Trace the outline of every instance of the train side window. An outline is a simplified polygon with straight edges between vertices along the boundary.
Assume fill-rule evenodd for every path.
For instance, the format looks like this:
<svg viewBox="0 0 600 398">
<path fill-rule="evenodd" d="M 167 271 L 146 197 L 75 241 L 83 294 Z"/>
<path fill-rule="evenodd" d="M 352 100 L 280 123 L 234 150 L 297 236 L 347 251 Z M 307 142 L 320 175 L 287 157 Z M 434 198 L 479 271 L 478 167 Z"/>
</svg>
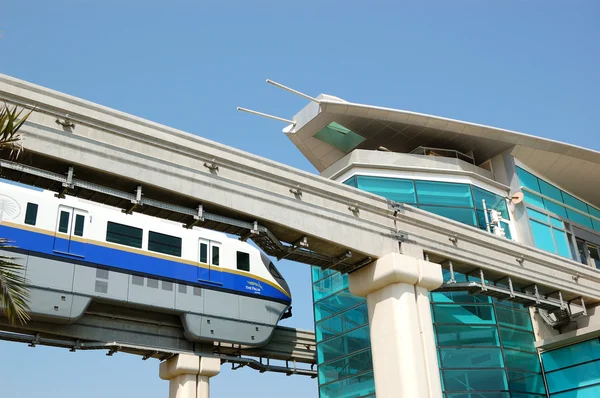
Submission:
<svg viewBox="0 0 600 398">
<path fill-rule="evenodd" d="M 79 236 L 83 236 L 84 226 L 85 216 L 80 214 L 77 214 L 75 218 L 75 222 L 74 235 Z"/>
<path fill-rule="evenodd" d="M 249 272 L 250 270 L 250 257 L 248 253 L 237 251 L 237 269 L 240 270 Z"/>
<path fill-rule="evenodd" d="M 106 241 L 120 244 L 138 248 L 142 248 L 142 241 L 143 231 L 142 229 L 129 226 L 108 221 L 107 224 L 107 228 Z"/>
<path fill-rule="evenodd" d="M 61 211 L 60 214 L 58 231 L 61 233 L 69 233 L 68 228 L 69 227 L 70 213 L 66 211 Z"/>
<path fill-rule="evenodd" d="M 181 257 L 182 247 L 182 240 L 181 238 L 168 235 L 151 231 L 149 231 L 148 246 L 148 250 L 151 251 L 158 252 L 174 256 Z"/>
<path fill-rule="evenodd" d="M 38 210 L 38 205 L 34 203 L 27 203 L 25 218 L 25 224 L 32 225 L 36 225 L 37 216 Z"/>
<path fill-rule="evenodd" d="M 205 243 L 201 243 L 200 246 L 200 262 L 206 264 L 208 263 L 208 245 Z"/>
<path fill-rule="evenodd" d="M 212 246 L 212 265 L 214 265 L 219 266 L 220 254 L 220 247 L 218 246 Z"/>
</svg>

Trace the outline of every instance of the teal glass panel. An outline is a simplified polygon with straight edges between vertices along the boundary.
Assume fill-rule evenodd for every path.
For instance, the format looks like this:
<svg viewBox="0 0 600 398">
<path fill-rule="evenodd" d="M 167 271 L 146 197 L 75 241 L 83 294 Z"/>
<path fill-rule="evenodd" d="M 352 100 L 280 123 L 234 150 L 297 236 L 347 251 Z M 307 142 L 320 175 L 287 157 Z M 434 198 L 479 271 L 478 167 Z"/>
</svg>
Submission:
<svg viewBox="0 0 600 398">
<path fill-rule="evenodd" d="M 563 191 L 562 194 L 564 203 L 572 207 L 582 211 L 586 213 L 588 213 L 588 209 L 587 204 L 582 201 Z"/>
<path fill-rule="evenodd" d="M 525 202 L 533 205 L 540 208 L 544 208 L 544 203 L 543 198 L 535 194 L 531 193 L 527 191 L 523 191 L 524 196 L 524 200 Z"/>
<path fill-rule="evenodd" d="M 562 217 L 567 218 L 567 215 L 566 208 L 551 201 L 543 198 L 544 208 L 547 210 L 557 215 Z"/>
<path fill-rule="evenodd" d="M 316 331 L 317 341 L 322 341 L 348 331 L 368 324 L 368 317 L 367 304 L 363 302 L 363 304 L 343 312 L 330 318 L 317 322 L 316 327 Z"/>
<path fill-rule="evenodd" d="M 443 377 L 446 392 L 459 391 L 474 391 L 481 390 L 485 391 L 496 390 L 508 390 L 508 386 L 506 376 L 506 372 L 501 369 L 496 370 L 443 370 Z"/>
<path fill-rule="evenodd" d="M 545 394 L 540 394 L 520 393 L 514 393 L 514 391 L 511 395 L 511 398 L 545 398 L 548 396 Z"/>
<path fill-rule="evenodd" d="M 456 282 L 466 282 L 467 280 L 466 276 L 465 275 L 461 273 L 455 272 L 454 274 L 454 278 Z M 447 269 L 443 268 L 442 270 L 443 276 L 444 281 L 449 281 L 451 278 L 450 271 Z"/>
<path fill-rule="evenodd" d="M 509 301 L 502 300 L 494 298 L 493 301 L 497 306 L 501 306 L 515 309 L 523 311 L 527 311 L 527 308 L 522 304 Z M 500 286 L 509 287 L 508 284 L 505 284 L 498 282 L 499 287 Z"/>
<path fill-rule="evenodd" d="M 588 205 L 588 213 L 595 217 L 600 218 L 600 210 L 597 209 L 593 207 Z"/>
<path fill-rule="evenodd" d="M 313 137 L 322 141 L 344 152 L 348 152 L 364 141 L 365 138 L 354 132 L 335 122 L 331 122 L 324 128 L 315 134 Z"/>
<path fill-rule="evenodd" d="M 512 310 L 507 308 L 500 307 L 496 307 L 496 315 L 498 319 L 498 323 L 509 326 L 528 330 L 532 330 L 532 326 L 530 317 L 528 312 L 524 312 Z"/>
<path fill-rule="evenodd" d="M 508 371 L 509 387 L 511 391 L 520 392 L 538 393 L 541 394 L 545 393 L 545 388 L 542 376 L 540 373 L 528 373 L 516 371 Z"/>
<path fill-rule="evenodd" d="M 322 270 L 320 267 L 316 266 L 312 266 L 311 268 L 312 280 L 313 283 L 317 281 L 335 273 L 337 272 L 335 271 L 330 269 Z"/>
<path fill-rule="evenodd" d="M 545 374 L 549 391 L 552 393 L 586 386 L 600 383 L 600 361 L 596 361 L 587 363 Z"/>
<path fill-rule="evenodd" d="M 353 296 L 348 289 L 345 289 L 316 303 L 314 307 L 315 317 L 316 321 L 332 316 L 358 304 L 366 302 L 364 298 Z"/>
<path fill-rule="evenodd" d="M 541 372 L 540 362 L 537 354 L 518 351 L 507 349 L 504 350 L 504 356 L 507 369 L 521 370 L 533 372 Z"/>
<path fill-rule="evenodd" d="M 466 184 L 440 182 L 424 181 L 415 181 L 417 192 L 418 203 L 421 205 L 431 205 L 454 206 L 473 207 L 473 204 L 470 185 Z"/>
<path fill-rule="evenodd" d="M 592 386 L 584 387 L 578 389 L 551 395 L 552 398 L 596 398 L 600 397 L 600 385 L 596 385 Z"/>
<path fill-rule="evenodd" d="M 546 182 L 541 179 L 538 179 L 539 184 L 540 188 L 540 192 L 544 195 L 549 197 L 559 202 L 563 202 L 563 198 L 561 192 L 561 190 L 550 184 Z"/>
<path fill-rule="evenodd" d="M 511 218 L 509 216 L 505 198 L 483 189 L 473 186 L 472 189 L 475 202 L 475 207 L 479 209 L 483 209 L 482 204 L 482 200 L 485 200 L 487 209 L 493 209 L 499 211 L 502 215 L 503 218 L 507 219 Z"/>
<path fill-rule="evenodd" d="M 592 220 L 593 229 L 597 231 L 600 231 L 600 221 Z"/>
<path fill-rule="evenodd" d="M 490 297 L 481 295 L 472 295 L 467 292 L 463 291 L 458 291 L 454 292 L 435 292 L 431 293 L 431 301 L 438 303 L 491 303 Z"/>
<path fill-rule="evenodd" d="M 539 181 L 537 177 L 521 168 L 517 167 L 516 170 L 521 184 L 520 185 L 540 193 Z"/>
<path fill-rule="evenodd" d="M 553 217 L 549 217 L 550 223 L 552 226 L 561 229 L 565 229 L 563 222 L 559 219 L 557 219 Z"/>
<path fill-rule="evenodd" d="M 544 366 L 545 372 L 551 372 L 555 370 L 576 365 L 580 363 L 592 361 L 600 358 L 600 340 L 595 339 L 553 350 L 545 352 L 541 355 Z"/>
<path fill-rule="evenodd" d="M 506 392 L 478 392 L 476 393 L 460 393 L 446 394 L 446 398 L 511 398 L 510 393 Z M 513 394 L 512 398 L 516 397 Z"/>
<path fill-rule="evenodd" d="M 347 355 L 370 347 L 369 327 L 366 326 L 321 343 L 317 343 L 317 351 L 318 363 L 320 363 L 333 360 Z"/>
<path fill-rule="evenodd" d="M 553 233 L 555 238 L 556 247 L 559 255 L 563 256 L 563 257 L 571 259 L 572 257 L 567 236 L 565 232 L 557 229 L 553 229 Z"/>
<path fill-rule="evenodd" d="M 313 284 L 313 290 L 314 300 L 316 301 L 340 291 L 348 287 L 347 274 L 343 275 L 339 273 L 336 273 Z"/>
<path fill-rule="evenodd" d="M 592 223 L 591 218 L 583 215 L 572 210 L 568 209 L 567 210 L 567 215 L 569 219 L 576 223 L 580 224 L 589 228 L 593 227 Z"/>
<path fill-rule="evenodd" d="M 500 334 L 502 341 L 503 346 L 506 348 L 512 348 L 524 351 L 527 351 L 535 353 L 536 351 L 534 344 L 534 337 L 533 333 L 513 329 L 500 326 Z"/>
<path fill-rule="evenodd" d="M 499 368 L 503 367 L 502 353 L 500 348 L 441 348 L 439 352 L 442 368 L 446 369 L 457 368 Z"/>
<path fill-rule="evenodd" d="M 527 213 L 530 218 L 533 219 L 546 223 L 550 222 L 548 221 L 549 216 L 544 213 L 538 211 L 530 208 L 527 208 Z"/>
<path fill-rule="evenodd" d="M 540 249 L 548 251 L 556 254 L 556 249 L 552 232 L 551 227 L 531 219 L 530 224 L 534 241 L 535 246 Z"/>
<path fill-rule="evenodd" d="M 475 213 L 474 209 L 459 208 L 445 207 L 433 206 L 429 206 L 419 205 L 418 207 L 422 209 L 447 218 L 473 226 L 477 226 L 478 224 Z"/>
<path fill-rule="evenodd" d="M 320 398 L 354 398 L 371 396 L 375 391 L 373 372 L 359 375 L 328 384 L 322 385 L 319 390 L 320 394 Z"/>
<path fill-rule="evenodd" d="M 356 176 L 354 176 L 343 182 L 343 184 L 348 185 L 353 187 L 357 187 L 357 180 Z"/>
<path fill-rule="evenodd" d="M 492 306 L 490 305 L 475 305 L 441 304 L 433 304 L 433 313 L 436 322 L 443 323 L 477 324 L 494 324 L 495 322 Z"/>
<path fill-rule="evenodd" d="M 323 384 L 368 371 L 373 371 L 371 350 L 367 350 L 335 361 L 318 365 L 318 370 L 319 384 Z"/>
<path fill-rule="evenodd" d="M 411 204 L 415 204 L 416 200 L 414 184 L 413 180 L 408 180 L 392 178 L 364 176 L 357 176 L 358 188 L 374 194 L 376 194 L 397 202 L 401 202 Z"/>
<path fill-rule="evenodd" d="M 498 330 L 496 326 L 451 325 L 436 325 L 437 339 L 439 346 L 499 346 Z"/>
<path fill-rule="evenodd" d="M 505 237 L 510 240 L 512 240 L 512 235 L 508 223 L 501 221 L 501 225 L 504 230 L 505 234 Z"/>
</svg>

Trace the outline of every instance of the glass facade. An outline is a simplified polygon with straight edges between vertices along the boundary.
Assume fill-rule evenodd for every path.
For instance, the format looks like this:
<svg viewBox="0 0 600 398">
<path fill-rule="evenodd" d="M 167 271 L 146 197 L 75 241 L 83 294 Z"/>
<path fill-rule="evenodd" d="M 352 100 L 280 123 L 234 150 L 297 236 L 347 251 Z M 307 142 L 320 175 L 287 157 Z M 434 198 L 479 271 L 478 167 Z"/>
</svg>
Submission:
<svg viewBox="0 0 600 398">
<path fill-rule="evenodd" d="M 600 340 L 597 338 L 587 341 L 550 351 L 542 353 L 541 357 L 548 387 L 549 396 L 553 398 L 595 398 L 600 397 Z"/>
<path fill-rule="evenodd" d="M 520 305 L 498 301 L 489 297 L 455 292 L 451 293 L 432 293 L 430 297 L 444 398 L 533 398 L 546 396 L 539 358 L 535 348 L 531 322 L 528 311 Z M 319 393 L 321 398 L 347 398 L 375 396 L 366 300 L 349 294 L 347 276 L 313 266 L 312 273 L 315 324 L 317 344 Z M 486 229 L 481 202 L 484 198 L 488 209 L 496 209 L 507 222 L 510 218 L 504 197 L 468 184 L 363 176 L 354 176 L 345 183 L 399 202 L 407 203 L 469 225 Z M 455 278 L 465 280 L 465 276 L 455 272 Z M 510 232 L 507 224 L 505 228 L 508 237 Z"/>
</svg>

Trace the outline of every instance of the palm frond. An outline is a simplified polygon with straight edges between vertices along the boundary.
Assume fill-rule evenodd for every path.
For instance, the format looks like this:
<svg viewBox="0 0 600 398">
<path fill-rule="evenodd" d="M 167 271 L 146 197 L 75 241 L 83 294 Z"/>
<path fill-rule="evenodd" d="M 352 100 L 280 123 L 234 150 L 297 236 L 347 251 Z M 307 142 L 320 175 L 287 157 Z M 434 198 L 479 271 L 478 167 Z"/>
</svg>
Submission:
<svg viewBox="0 0 600 398">
<path fill-rule="evenodd" d="M 0 111 L 0 149 L 11 149 L 11 157 L 17 157 L 21 151 L 21 137 L 18 131 L 33 111 L 33 109 L 22 117 L 23 110 L 19 111 L 16 106 L 11 110 L 7 104 L 5 104 Z"/>
<path fill-rule="evenodd" d="M 3 308 L 6 315 L 12 324 L 20 323 L 25 324 L 30 318 L 27 312 L 29 309 L 29 303 L 27 283 L 22 265 L 15 262 L 18 258 L 10 256 L 0 255 L 0 308 Z M 0 237 L 0 249 L 12 247 L 6 239 Z"/>
</svg>

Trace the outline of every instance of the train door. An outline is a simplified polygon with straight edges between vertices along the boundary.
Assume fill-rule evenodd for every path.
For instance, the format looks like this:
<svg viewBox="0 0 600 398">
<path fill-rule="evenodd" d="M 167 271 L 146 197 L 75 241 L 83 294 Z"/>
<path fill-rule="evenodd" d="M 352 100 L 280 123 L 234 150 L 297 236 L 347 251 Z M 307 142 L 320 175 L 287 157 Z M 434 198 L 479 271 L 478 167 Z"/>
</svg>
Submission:
<svg viewBox="0 0 600 398">
<path fill-rule="evenodd" d="M 54 251 L 58 253 L 68 254 L 81 257 L 85 257 L 85 243 L 84 238 L 87 213 L 85 211 L 71 207 L 63 206 L 59 206 L 56 224 L 54 246 Z"/>
<path fill-rule="evenodd" d="M 220 269 L 220 244 L 219 242 L 203 239 L 199 239 L 199 255 L 198 280 L 218 284 L 223 284 L 223 274 Z"/>
</svg>

